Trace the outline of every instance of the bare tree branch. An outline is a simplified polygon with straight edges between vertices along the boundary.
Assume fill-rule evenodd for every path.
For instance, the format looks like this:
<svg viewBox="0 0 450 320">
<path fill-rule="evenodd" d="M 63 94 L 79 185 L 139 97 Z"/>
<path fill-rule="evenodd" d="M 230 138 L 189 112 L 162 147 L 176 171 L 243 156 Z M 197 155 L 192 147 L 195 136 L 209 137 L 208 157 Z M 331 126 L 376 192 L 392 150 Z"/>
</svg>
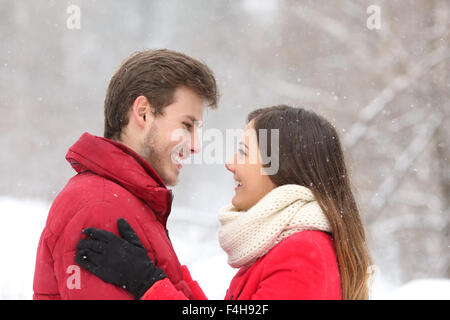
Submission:
<svg viewBox="0 0 450 320">
<path fill-rule="evenodd" d="M 402 75 L 396 78 L 374 98 L 360 111 L 359 116 L 360 121 L 354 124 L 343 139 L 343 143 L 346 148 L 351 148 L 358 143 L 360 139 L 364 136 L 369 127 L 369 123 L 396 97 L 396 95 L 408 88 L 435 66 L 444 60 L 450 58 L 450 53 L 449 48 L 445 46 L 441 46 L 427 55 L 418 64 L 411 64 L 412 66 L 405 75 Z"/>
<path fill-rule="evenodd" d="M 380 184 L 375 194 L 371 200 L 370 205 L 372 213 L 367 222 L 370 224 L 379 216 L 379 212 L 383 209 L 398 186 L 402 178 L 406 175 L 408 170 L 429 143 L 442 121 L 442 116 L 439 111 L 432 114 L 424 124 L 420 128 L 416 137 L 412 141 L 407 148 L 397 159 L 391 174 Z"/>
</svg>

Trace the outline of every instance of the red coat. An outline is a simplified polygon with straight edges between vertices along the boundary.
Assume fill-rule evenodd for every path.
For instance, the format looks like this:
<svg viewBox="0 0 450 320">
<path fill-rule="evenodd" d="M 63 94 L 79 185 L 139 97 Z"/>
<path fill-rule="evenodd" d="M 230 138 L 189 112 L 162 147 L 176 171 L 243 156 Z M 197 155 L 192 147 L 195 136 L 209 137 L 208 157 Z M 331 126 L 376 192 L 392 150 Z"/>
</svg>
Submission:
<svg viewBox="0 0 450 320">
<path fill-rule="evenodd" d="M 233 279 L 224 299 L 245 300 L 273 300 L 280 299 L 311 300 L 341 300 L 341 286 L 337 260 L 332 239 L 328 234 L 320 231 L 302 231 L 289 236 L 274 247 L 265 255 L 248 268 L 241 268 Z M 158 282 L 147 291 L 142 299 L 188 299 L 175 289 L 169 280 L 165 279 Z M 202 295 L 194 295 L 196 299 L 201 299 Z"/>
<path fill-rule="evenodd" d="M 104 282 L 99 278 L 86 270 L 77 266 L 74 260 L 74 254 L 83 229 L 89 227 L 104 229 L 118 234 L 117 221 L 119 217 L 126 219 L 138 235 L 153 261 L 164 270 L 173 285 L 187 297 L 193 298 L 190 286 L 193 282 L 188 285 L 184 279 L 184 274 L 167 234 L 166 223 L 171 208 L 172 196 L 170 191 L 149 164 L 133 151 L 125 146 L 107 139 L 85 133 L 68 151 L 66 158 L 78 173 L 67 184 L 54 201 L 50 210 L 46 224 L 41 236 L 38 248 L 33 286 L 35 299 L 134 299 L 125 289 Z"/>
</svg>

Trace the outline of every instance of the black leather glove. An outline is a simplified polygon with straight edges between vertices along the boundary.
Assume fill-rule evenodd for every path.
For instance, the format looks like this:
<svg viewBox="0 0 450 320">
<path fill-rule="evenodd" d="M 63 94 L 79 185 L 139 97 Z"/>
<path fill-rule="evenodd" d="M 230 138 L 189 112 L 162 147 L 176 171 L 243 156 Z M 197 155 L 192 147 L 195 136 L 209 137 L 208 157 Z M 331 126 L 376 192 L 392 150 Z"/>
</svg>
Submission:
<svg viewBox="0 0 450 320">
<path fill-rule="evenodd" d="M 82 233 L 90 237 L 89 239 L 83 239 L 78 242 L 75 258 L 76 263 L 93 273 L 106 282 L 120 286 L 133 294 L 136 299 L 141 298 L 146 291 L 157 281 L 165 278 L 166 276 L 163 270 L 155 266 L 148 256 L 146 250 L 136 234 L 129 224 L 124 219 L 118 218 L 118 228 L 121 238 L 110 232 L 103 230 L 91 228 L 85 229 Z"/>
</svg>

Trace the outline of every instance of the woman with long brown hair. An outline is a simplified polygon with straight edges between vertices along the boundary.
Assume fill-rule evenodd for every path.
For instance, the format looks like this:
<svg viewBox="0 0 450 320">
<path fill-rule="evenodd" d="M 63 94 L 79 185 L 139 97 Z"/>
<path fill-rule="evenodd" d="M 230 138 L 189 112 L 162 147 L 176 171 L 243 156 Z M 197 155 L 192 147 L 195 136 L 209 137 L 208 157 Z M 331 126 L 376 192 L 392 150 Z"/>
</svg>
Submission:
<svg viewBox="0 0 450 320">
<path fill-rule="evenodd" d="M 258 109 L 249 114 L 248 122 L 253 121 L 254 130 L 267 129 L 269 141 L 270 129 L 279 129 L 279 170 L 275 175 L 268 176 L 278 186 L 289 184 L 295 184 L 309 188 L 326 216 L 331 227 L 331 232 L 339 266 L 343 299 L 368 299 L 369 294 L 367 285 L 368 275 L 368 268 L 373 264 L 366 244 L 365 234 L 359 211 L 352 192 L 342 150 L 336 129 L 325 119 L 310 111 L 299 108 L 292 108 L 284 105 L 268 108 Z"/>
<path fill-rule="evenodd" d="M 327 120 L 313 112 L 284 105 L 254 110 L 248 115 L 247 124 L 239 149 L 225 166 L 233 175 L 236 182 L 235 194 L 230 205 L 224 207 L 219 214 L 220 223 L 219 240 L 222 247 L 228 255 L 228 263 L 239 270 L 229 286 L 225 299 L 369 299 L 369 289 L 367 285 L 371 260 L 365 240 L 365 232 L 351 188 L 342 150 L 336 130 Z M 148 299 L 181 299 L 186 298 L 180 289 L 174 287 L 164 273 L 164 266 L 156 266 L 149 258 L 133 230 L 123 219 L 118 219 L 118 229 L 122 239 L 111 232 L 90 228 L 82 232 L 91 238 L 79 241 L 76 262 L 107 282 L 122 286 L 137 298 Z M 185 282 L 193 293 L 192 297 L 200 299 L 206 298 L 198 285 L 190 276 L 188 270 L 184 266 Z"/>
</svg>

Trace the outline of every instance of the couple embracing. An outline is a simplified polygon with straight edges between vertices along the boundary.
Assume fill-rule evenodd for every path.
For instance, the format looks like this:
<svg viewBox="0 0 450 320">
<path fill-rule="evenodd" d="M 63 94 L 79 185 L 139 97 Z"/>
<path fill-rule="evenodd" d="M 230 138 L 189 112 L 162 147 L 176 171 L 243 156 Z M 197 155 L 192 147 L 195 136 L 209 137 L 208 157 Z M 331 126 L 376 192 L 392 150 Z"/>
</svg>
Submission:
<svg viewBox="0 0 450 320">
<path fill-rule="evenodd" d="M 176 185 L 183 161 L 201 149 L 197 134 L 206 108 L 217 108 L 219 96 L 214 74 L 204 63 L 179 52 L 163 49 L 141 51 L 125 60 L 111 79 L 106 95 L 104 137 L 84 133 L 66 154 L 66 159 L 76 172 L 53 202 L 38 247 L 34 280 L 34 299 L 207 299 L 201 288 L 191 276 L 187 266 L 181 265 L 169 239 L 166 223 L 171 210 L 173 194 L 167 187 Z M 371 260 L 365 241 L 365 233 L 351 187 L 338 135 L 335 129 L 327 120 L 311 111 L 283 105 L 255 109 L 247 117 L 246 125 L 237 152 L 224 164 L 236 181 L 235 196 L 219 212 L 219 243 L 228 256 L 228 263 L 238 270 L 226 293 L 225 299 L 254 300 L 291 299 L 368 299 L 367 279 Z M 269 170 L 263 155 L 276 152 L 276 171 Z M 77 286 L 68 285 L 71 275 L 68 270 L 79 270 Z M 275 144 L 269 143 L 274 129 L 279 137 Z M 174 139 L 176 130 L 186 133 Z"/>
</svg>

